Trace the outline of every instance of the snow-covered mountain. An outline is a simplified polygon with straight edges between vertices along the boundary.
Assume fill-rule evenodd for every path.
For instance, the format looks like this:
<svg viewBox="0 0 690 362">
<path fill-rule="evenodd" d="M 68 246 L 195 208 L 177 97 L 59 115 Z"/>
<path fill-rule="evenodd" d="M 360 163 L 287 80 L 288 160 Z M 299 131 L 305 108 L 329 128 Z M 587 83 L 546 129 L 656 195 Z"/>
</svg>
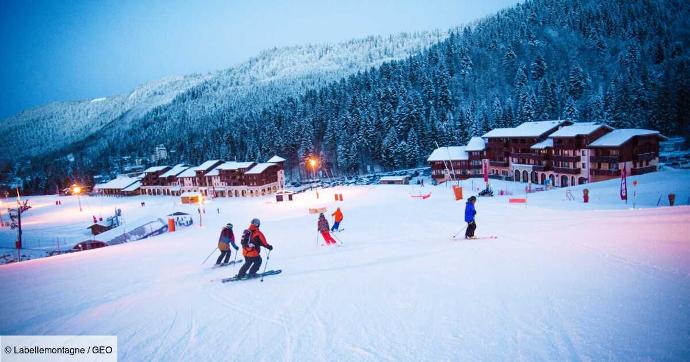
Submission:
<svg viewBox="0 0 690 362">
<path fill-rule="evenodd" d="M 169 106 L 175 99 L 179 100 L 184 112 L 208 113 L 231 106 L 240 109 L 247 109 L 271 103 L 274 97 L 298 93 L 304 90 L 377 65 L 389 60 L 405 58 L 446 37 L 446 32 L 430 32 L 405 33 L 389 36 L 376 36 L 334 44 L 305 45 L 270 49 L 247 61 L 227 69 L 202 75 L 198 74 L 169 77 L 137 87 L 129 94 L 89 100 L 57 102 L 30 109 L 0 121 L 0 131 L 2 138 L 0 145 L 0 157 L 12 163 L 28 156 L 45 155 L 49 157 L 63 157 L 61 153 L 51 154 L 66 146 L 83 140 L 99 131 L 107 132 L 112 128 L 128 133 L 138 122 L 147 120 L 147 116 L 151 111 Z"/>
</svg>

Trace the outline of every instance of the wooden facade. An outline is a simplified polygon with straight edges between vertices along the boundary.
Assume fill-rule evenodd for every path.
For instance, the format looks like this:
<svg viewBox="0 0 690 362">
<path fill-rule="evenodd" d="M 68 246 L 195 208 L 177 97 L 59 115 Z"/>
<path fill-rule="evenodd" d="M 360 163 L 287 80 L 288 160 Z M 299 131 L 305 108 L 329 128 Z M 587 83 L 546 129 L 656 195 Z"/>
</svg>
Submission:
<svg viewBox="0 0 690 362">
<path fill-rule="evenodd" d="M 257 164 L 253 162 L 226 162 L 219 160 L 208 161 L 197 167 L 190 167 L 184 164 L 180 164 L 173 167 L 165 166 L 151 168 L 141 176 L 142 187 L 140 192 L 147 195 L 158 195 L 175 196 L 199 194 L 205 197 L 232 197 L 259 196 L 276 192 L 284 187 L 284 159 L 275 156 L 270 160 L 277 160 L 281 162 Z M 128 194 L 138 179 L 133 179 L 129 181 L 114 181 L 101 185 L 100 192 L 105 195 L 119 195 Z"/>
<path fill-rule="evenodd" d="M 600 181 L 620 177 L 622 168 L 625 167 L 629 175 L 638 175 L 656 171 L 658 166 L 659 148 L 659 142 L 662 138 L 658 135 L 642 135 L 632 137 L 621 145 L 616 147 L 606 146 L 600 146 L 592 147 L 592 151 L 590 155 L 590 169 L 592 181 Z"/>
<path fill-rule="evenodd" d="M 665 138 L 656 131 L 637 129 L 625 129 L 615 130 L 609 126 L 593 123 L 573 123 L 569 121 L 545 121 L 543 122 L 528 122 L 514 128 L 504 128 L 493 130 L 482 136 L 486 141 L 485 151 L 477 152 L 468 152 L 462 157 L 432 157 L 438 150 L 433 152 L 429 160 L 433 179 L 440 181 L 447 179 L 450 170 L 459 179 L 482 175 L 482 159 L 488 159 L 490 177 L 562 187 L 620 177 L 622 168 L 625 167 L 629 175 L 637 175 L 658 170 L 659 142 Z"/>
</svg>

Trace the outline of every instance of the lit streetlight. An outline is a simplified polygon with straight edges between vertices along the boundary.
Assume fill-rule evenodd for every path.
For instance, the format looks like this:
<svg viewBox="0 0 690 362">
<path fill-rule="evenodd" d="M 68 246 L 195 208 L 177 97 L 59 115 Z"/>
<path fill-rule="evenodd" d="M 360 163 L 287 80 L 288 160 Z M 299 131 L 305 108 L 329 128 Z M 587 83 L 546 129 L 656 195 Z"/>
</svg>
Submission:
<svg viewBox="0 0 690 362">
<path fill-rule="evenodd" d="M 314 179 L 316 179 L 316 174 L 315 170 L 318 164 L 318 161 L 314 158 L 310 158 L 308 161 L 309 166 L 311 166 L 313 174 Z"/>
<path fill-rule="evenodd" d="M 82 206 L 80 200 L 80 194 L 82 190 L 80 186 L 76 185 L 73 185 L 72 188 L 72 194 L 76 194 L 78 199 L 79 207 L 81 213 L 82 211 Z"/>
<path fill-rule="evenodd" d="M 198 204 L 199 220 L 199 226 L 202 227 L 202 214 L 203 210 L 202 209 L 204 201 L 204 199 L 203 194 L 200 194 L 197 200 L 198 200 Z"/>
</svg>

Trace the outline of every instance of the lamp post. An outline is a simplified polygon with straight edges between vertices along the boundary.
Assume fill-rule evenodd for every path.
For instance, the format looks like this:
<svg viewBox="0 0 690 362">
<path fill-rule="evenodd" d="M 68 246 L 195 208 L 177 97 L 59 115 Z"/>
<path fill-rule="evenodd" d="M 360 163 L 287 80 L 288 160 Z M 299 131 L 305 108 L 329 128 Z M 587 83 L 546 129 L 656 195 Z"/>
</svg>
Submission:
<svg viewBox="0 0 690 362">
<path fill-rule="evenodd" d="M 80 212 L 82 212 L 82 206 L 80 200 L 81 187 L 77 185 L 73 185 L 72 189 L 72 193 L 77 195 L 79 207 Z"/>
<path fill-rule="evenodd" d="M 309 165 L 311 166 L 313 174 L 313 178 L 316 179 L 316 176 L 315 169 L 317 165 L 317 160 L 313 158 L 310 158 L 309 161 Z"/>
<path fill-rule="evenodd" d="M 198 203 L 199 221 L 199 226 L 202 227 L 202 212 L 203 196 L 204 195 L 200 194 L 198 199 Z"/>
</svg>

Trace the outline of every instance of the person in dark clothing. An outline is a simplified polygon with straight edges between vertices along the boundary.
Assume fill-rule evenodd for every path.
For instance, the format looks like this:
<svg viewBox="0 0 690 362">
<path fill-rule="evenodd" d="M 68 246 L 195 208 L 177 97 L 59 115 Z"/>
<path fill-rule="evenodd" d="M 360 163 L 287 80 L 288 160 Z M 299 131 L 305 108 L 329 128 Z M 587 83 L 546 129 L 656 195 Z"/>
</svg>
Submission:
<svg viewBox="0 0 690 362">
<path fill-rule="evenodd" d="M 221 252 L 220 256 L 217 258 L 216 265 L 220 265 L 222 260 L 224 264 L 228 264 L 231 253 L 230 244 L 236 251 L 240 248 L 235 244 L 235 239 L 233 231 L 233 225 L 229 222 L 222 230 L 219 239 L 218 244 L 218 248 Z"/>
<path fill-rule="evenodd" d="M 475 217 L 476 213 L 475 204 L 476 200 L 476 196 L 471 196 L 467 201 L 465 211 L 465 220 L 468 224 L 465 235 L 465 239 L 471 239 L 475 238 L 474 233 L 476 229 Z"/>
<path fill-rule="evenodd" d="M 257 276 L 257 272 L 262 264 L 262 259 L 260 255 L 260 249 L 262 246 L 270 250 L 274 247 L 267 243 L 265 236 L 259 229 L 260 225 L 260 219 L 254 218 L 251 222 L 250 226 L 243 233 L 241 241 L 245 262 L 236 276 L 238 279 L 246 277 L 252 278 Z"/>
</svg>

